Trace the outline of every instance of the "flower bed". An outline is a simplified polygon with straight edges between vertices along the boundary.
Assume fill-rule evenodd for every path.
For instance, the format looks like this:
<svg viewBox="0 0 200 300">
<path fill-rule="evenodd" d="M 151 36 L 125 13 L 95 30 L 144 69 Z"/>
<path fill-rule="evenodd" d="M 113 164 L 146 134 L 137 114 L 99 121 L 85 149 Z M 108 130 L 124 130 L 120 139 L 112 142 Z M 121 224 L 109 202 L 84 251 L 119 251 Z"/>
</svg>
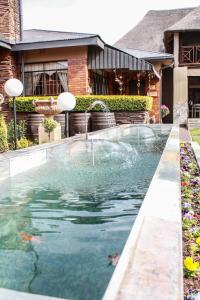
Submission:
<svg viewBox="0 0 200 300">
<path fill-rule="evenodd" d="M 200 171 L 194 154 L 191 145 L 187 143 L 183 143 L 181 146 L 181 182 L 182 204 L 183 226 L 183 244 L 184 266 L 184 287 L 185 299 L 190 300 L 200 300 Z"/>
</svg>

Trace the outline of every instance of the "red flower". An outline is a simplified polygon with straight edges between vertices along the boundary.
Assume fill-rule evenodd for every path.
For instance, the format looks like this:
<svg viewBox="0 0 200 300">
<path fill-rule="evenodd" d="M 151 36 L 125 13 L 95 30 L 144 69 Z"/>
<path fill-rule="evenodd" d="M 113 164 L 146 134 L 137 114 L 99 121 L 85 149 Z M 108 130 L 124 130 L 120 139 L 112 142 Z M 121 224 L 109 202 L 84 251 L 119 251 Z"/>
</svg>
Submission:
<svg viewBox="0 0 200 300">
<path fill-rule="evenodd" d="M 187 182 L 181 182 L 181 186 L 188 186 L 190 184 Z"/>
</svg>

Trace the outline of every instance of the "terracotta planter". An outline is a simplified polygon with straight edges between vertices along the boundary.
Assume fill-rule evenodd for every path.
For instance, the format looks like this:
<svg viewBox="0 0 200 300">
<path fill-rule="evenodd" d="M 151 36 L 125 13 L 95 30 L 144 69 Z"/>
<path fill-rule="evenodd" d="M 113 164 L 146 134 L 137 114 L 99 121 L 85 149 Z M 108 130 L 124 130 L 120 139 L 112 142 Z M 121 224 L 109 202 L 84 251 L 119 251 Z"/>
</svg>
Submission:
<svg viewBox="0 0 200 300">
<path fill-rule="evenodd" d="M 30 135 L 33 140 L 38 140 L 38 132 L 39 126 L 42 122 L 44 119 L 44 115 L 42 114 L 30 114 L 28 117 L 28 122 L 27 122 Z"/>
<path fill-rule="evenodd" d="M 71 113 L 70 116 L 70 136 L 81 133 L 85 133 L 86 129 L 86 122 L 85 113 Z M 92 131 L 91 130 L 91 113 L 87 113 L 87 122 L 88 132 Z"/>
<path fill-rule="evenodd" d="M 103 129 L 115 126 L 116 124 L 115 117 L 114 113 L 95 112 L 94 112 L 92 114 L 92 131 L 100 130 Z"/>
<path fill-rule="evenodd" d="M 62 137 L 64 137 L 65 123 L 65 115 L 63 114 L 59 114 L 54 116 L 54 120 L 58 122 L 61 126 L 61 133 Z"/>
<path fill-rule="evenodd" d="M 52 98 L 48 100 L 34 100 L 33 103 L 35 107 L 35 111 L 40 114 L 44 114 L 45 116 L 46 117 L 53 118 L 53 116 L 58 114 L 62 112 L 57 108 L 57 101 Z"/>
</svg>

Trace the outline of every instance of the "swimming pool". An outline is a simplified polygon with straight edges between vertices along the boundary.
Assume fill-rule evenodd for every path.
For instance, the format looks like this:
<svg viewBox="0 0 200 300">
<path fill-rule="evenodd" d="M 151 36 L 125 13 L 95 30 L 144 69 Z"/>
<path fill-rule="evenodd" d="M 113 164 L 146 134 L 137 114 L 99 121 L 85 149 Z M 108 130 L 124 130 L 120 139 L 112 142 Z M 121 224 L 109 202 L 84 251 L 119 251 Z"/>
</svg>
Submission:
<svg viewBox="0 0 200 300">
<path fill-rule="evenodd" d="M 0 287 L 37 294 L 73 299 L 101 299 L 115 268 L 107 256 L 121 253 L 130 231 L 141 205 L 160 158 L 169 134 L 161 134 L 141 126 L 140 129 L 129 131 L 117 138 L 110 140 L 77 141 L 69 145 L 64 145 L 52 152 L 46 164 L 17 176 L 8 179 L 1 183 L 0 208 Z"/>
</svg>

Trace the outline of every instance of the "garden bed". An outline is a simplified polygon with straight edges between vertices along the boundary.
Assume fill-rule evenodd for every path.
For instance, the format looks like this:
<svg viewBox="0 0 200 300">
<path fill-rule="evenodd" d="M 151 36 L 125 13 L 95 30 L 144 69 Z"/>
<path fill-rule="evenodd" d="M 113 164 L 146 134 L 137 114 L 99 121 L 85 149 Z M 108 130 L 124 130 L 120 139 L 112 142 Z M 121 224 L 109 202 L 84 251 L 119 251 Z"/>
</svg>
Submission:
<svg viewBox="0 0 200 300">
<path fill-rule="evenodd" d="M 192 148 L 189 143 L 181 143 L 181 181 L 182 203 L 183 225 L 183 244 L 184 266 L 184 289 L 185 299 L 190 300 L 200 300 L 200 170 L 198 165 Z"/>
</svg>

